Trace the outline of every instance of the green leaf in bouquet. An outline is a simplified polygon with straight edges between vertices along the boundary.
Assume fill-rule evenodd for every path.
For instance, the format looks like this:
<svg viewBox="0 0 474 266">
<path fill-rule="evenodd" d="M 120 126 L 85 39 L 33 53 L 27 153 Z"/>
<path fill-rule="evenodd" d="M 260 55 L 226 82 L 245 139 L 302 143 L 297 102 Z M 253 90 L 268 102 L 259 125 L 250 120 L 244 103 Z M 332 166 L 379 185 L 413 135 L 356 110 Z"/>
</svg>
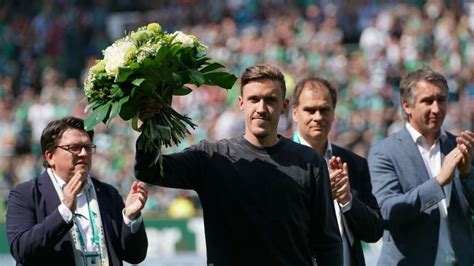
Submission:
<svg viewBox="0 0 474 266">
<path fill-rule="evenodd" d="M 113 102 L 112 105 L 108 119 L 108 121 L 107 125 L 117 116 L 120 110 L 121 106 L 120 102 Z"/>
<path fill-rule="evenodd" d="M 185 49 L 175 46 L 172 49 L 172 53 L 175 54 L 176 57 L 178 57 L 181 64 L 186 67 L 194 68 L 195 66 L 195 60 L 192 54 L 193 52 L 192 48 L 185 48 Z M 175 50 L 177 51 L 173 51 L 173 49 Z"/>
<path fill-rule="evenodd" d="M 133 87 L 132 91 L 131 89 L 130 97 L 135 98 L 139 96 L 140 94 L 140 92 L 141 88 L 139 87 Z"/>
<path fill-rule="evenodd" d="M 211 85 L 215 85 L 219 86 L 228 90 L 232 88 L 237 79 L 237 77 L 233 74 L 225 72 L 212 72 L 204 74 L 204 79 L 206 80 L 206 84 Z"/>
<path fill-rule="evenodd" d="M 139 86 L 147 79 L 143 78 L 136 78 L 138 79 L 134 79 L 131 83 L 136 86 Z"/>
<path fill-rule="evenodd" d="M 173 74 L 172 63 L 171 63 L 167 66 L 169 67 L 163 67 L 160 71 L 159 80 L 169 81 L 167 82 L 172 83 L 173 83 Z"/>
<path fill-rule="evenodd" d="M 133 73 L 133 70 L 129 67 L 119 67 L 118 70 L 118 72 L 115 78 L 114 82 L 122 82 L 126 81 L 129 76 Z"/>
<path fill-rule="evenodd" d="M 189 47 L 183 47 L 181 43 L 177 42 L 173 44 L 172 44 L 170 48 L 170 51 L 172 55 L 184 54 L 193 48 Z"/>
<path fill-rule="evenodd" d="M 151 84 L 156 85 L 160 80 L 161 66 L 149 66 L 141 69 L 140 74 L 138 78 L 144 78 L 145 80 L 140 83 L 140 86 L 143 86 L 143 83 Z"/>
<path fill-rule="evenodd" d="M 97 108 L 88 116 L 86 118 L 84 121 L 84 126 L 85 130 L 91 130 L 98 124 L 104 121 L 109 112 L 110 106 L 111 108 L 111 104 L 109 101 L 108 103 Z"/>
<path fill-rule="evenodd" d="M 182 86 L 182 87 L 174 89 L 173 91 L 173 95 L 183 96 L 188 94 L 193 91 L 189 88 L 185 86 Z"/>
<path fill-rule="evenodd" d="M 177 82 L 179 85 L 180 86 L 187 83 L 190 83 L 189 71 L 187 70 L 182 70 L 174 73 L 180 77 L 179 82 L 180 80 L 179 84 L 178 82 L 178 79 L 175 79 L 176 84 Z"/>
<path fill-rule="evenodd" d="M 121 109 L 119 113 L 119 116 L 125 121 L 127 121 L 133 117 L 138 112 L 138 108 L 139 104 L 136 97 L 130 97 L 121 105 Z"/>
<path fill-rule="evenodd" d="M 158 51 L 158 52 L 154 60 L 155 65 L 156 64 L 160 64 L 165 61 L 165 57 L 166 58 L 169 56 L 170 52 L 170 47 L 167 45 L 162 45 Z"/>
<path fill-rule="evenodd" d="M 155 98 L 156 97 L 156 93 L 155 91 L 156 87 L 152 84 L 148 82 L 144 82 L 146 83 L 141 83 L 143 84 L 139 87 L 137 87 L 138 89 L 139 94 L 140 94 L 143 96 Z"/>
<path fill-rule="evenodd" d="M 115 84 L 111 86 L 111 92 L 110 90 L 112 98 L 120 98 L 124 96 L 124 92 L 123 92 L 121 87 L 116 84 Z"/>
<path fill-rule="evenodd" d="M 157 61 L 156 63 L 152 58 L 145 58 L 141 63 L 141 67 L 145 69 L 147 69 L 147 68 L 156 66 Z"/>
<path fill-rule="evenodd" d="M 137 62 L 133 62 L 128 65 L 131 70 L 134 71 L 140 68 L 140 64 L 137 63 Z"/>
<path fill-rule="evenodd" d="M 211 63 L 205 67 L 200 70 L 201 73 L 205 73 L 213 71 L 221 68 L 225 68 L 225 66 L 219 63 L 215 62 Z"/>
<path fill-rule="evenodd" d="M 207 57 L 204 57 L 200 58 L 195 60 L 195 61 L 198 66 L 204 65 L 207 64 L 210 59 Z"/>
<path fill-rule="evenodd" d="M 133 130 L 138 131 L 136 132 L 141 132 L 141 130 L 138 126 L 138 122 L 139 118 L 137 113 L 132 119 L 131 123 Z"/>
<path fill-rule="evenodd" d="M 99 122 L 104 122 L 104 123 L 109 119 L 108 117 L 110 113 L 112 106 L 112 102 L 108 102 L 108 103 L 102 106 L 97 108 L 96 110 L 100 111 L 99 112 L 96 118 Z"/>
<path fill-rule="evenodd" d="M 92 101 L 85 107 L 84 112 L 88 112 L 89 110 L 93 110 L 97 108 L 97 107 L 101 105 L 101 102 L 97 101 Z"/>
<path fill-rule="evenodd" d="M 190 82 L 198 86 L 199 86 L 205 83 L 205 75 L 204 75 L 200 72 L 196 70 L 192 69 L 190 69 L 189 72 Z"/>
<path fill-rule="evenodd" d="M 174 82 L 172 82 L 176 85 L 181 84 L 183 84 L 183 80 L 182 76 L 177 73 L 173 73 L 172 75 L 173 79 Z"/>
<path fill-rule="evenodd" d="M 131 97 L 129 96 L 128 96 L 121 98 L 118 102 L 114 102 L 113 101 L 112 106 L 108 120 L 110 121 L 116 117 L 120 112 L 123 104 Z"/>
</svg>

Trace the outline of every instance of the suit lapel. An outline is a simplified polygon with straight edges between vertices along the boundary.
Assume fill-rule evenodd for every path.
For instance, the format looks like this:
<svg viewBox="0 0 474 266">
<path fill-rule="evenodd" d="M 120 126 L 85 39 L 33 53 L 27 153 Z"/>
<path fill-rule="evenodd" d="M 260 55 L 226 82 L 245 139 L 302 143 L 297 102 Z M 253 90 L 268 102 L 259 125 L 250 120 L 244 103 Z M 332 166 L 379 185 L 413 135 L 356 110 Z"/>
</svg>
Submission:
<svg viewBox="0 0 474 266">
<path fill-rule="evenodd" d="M 342 158 L 341 155 L 341 153 L 338 146 L 331 143 L 332 155 L 337 156 Z"/>
<path fill-rule="evenodd" d="M 92 179 L 97 198 L 98 203 L 102 221 L 103 221 L 103 224 L 105 224 L 110 221 L 109 220 L 105 220 L 109 218 L 108 215 L 107 211 L 106 213 L 107 208 L 111 208 L 113 206 L 108 206 L 108 200 L 105 196 L 102 190 L 103 190 L 103 188 L 100 184 L 99 182 L 98 182 L 94 179 Z"/>
<path fill-rule="evenodd" d="M 47 215 L 48 215 L 57 209 L 61 202 L 52 182 L 51 179 L 48 174 L 47 171 L 43 171 L 45 172 L 38 178 L 38 189 L 43 197 L 44 201 L 44 207 L 46 211 Z"/>
<path fill-rule="evenodd" d="M 349 181 L 351 186 L 351 190 L 353 188 L 355 188 L 355 184 L 356 180 L 358 180 L 357 176 L 354 173 L 355 169 L 350 165 L 352 161 L 348 154 L 340 147 L 336 145 L 332 144 L 331 145 L 332 151 L 332 155 L 335 156 L 339 157 L 341 158 L 343 162 L 348 163 L 349 167 Z"/>
<path fill-rule="evenodd" d="M 441 151 L 444 156 L 446 156 L 454 147 L 456 145 L 455 140 L 452 136 L 448 134 L 448 136 L 445 141 L 442 141 L 441 146 Z"/>
<path fill-rule="evenodd" d="M 58 195 L 50 177 L 46 170 L 42 175 L 38 177 L 38 190 L 41 194 L 43 199 L 42 205 L 39 209 L 45 210 L 44 217 L 38 219 L 42 220 L 43 219 L 58 209 L 58 206 L 62 203 Z M 72 242 L 71 235 L 70 233 L 66 233 L 64 240 L 66 242 Z M 74 257 L 72 249 L 72 245 L 71 248 L 68 247 L 66 256 Z"/>
<path fill-rule="evenodd" d="M 421 184 L 430 179 L 426 166 L 416 144 L 413 140 L 408 130 L 404 127 L 396 136 L 398 141 L 399 155 L 403 157 L 401 158 L 405 165 L 411 165 L 413 168 L 411 173 L 417 173 L 414 175 L 411 176 L 417 179 L 417 185 Z"/>
<path fill-rule="evenodd" d="M 116 235 L 109 231 L 114 230 L 112 224 L 110 214 L 107 210 L 113 210 L 115 206 L 112 206 L 112 204 L 109 200 L 104 190 L 105 189 L 96 179 L 92 178 L 93 183 L 97 198 L 100 213 L 105 236 L 107 245 L 110 250 L 112 242 L 111 244 L 112 239 L 109 237 Z M 109 260 L 110 258 L 110 251 L 109 253 Z"/>
</svg>

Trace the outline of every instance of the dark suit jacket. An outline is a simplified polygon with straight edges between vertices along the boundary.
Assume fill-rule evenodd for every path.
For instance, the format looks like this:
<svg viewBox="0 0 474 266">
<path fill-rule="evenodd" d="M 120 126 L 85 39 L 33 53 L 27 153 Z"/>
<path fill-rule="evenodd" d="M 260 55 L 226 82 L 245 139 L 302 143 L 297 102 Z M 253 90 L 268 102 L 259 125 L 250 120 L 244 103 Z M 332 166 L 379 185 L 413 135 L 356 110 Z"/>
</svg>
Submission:
<svg viewBox="0 0 474 266">
<path fill-rule="evenodd" d="M 74 226 L 72 222 L 68 224 L 64 221 L 57 208 L 60 204 L 60 200 L 46 170 L 42 175 L 24 183 L 18 185 L 10 191 L 7 210 L 6 229 L 11 253 L 18 265 L 74 265 L 74 258 L 69 230 Z M 102 221 L 104 228 L 110 265 L 123 265 L 122 260 L 132 263 L 138 263 L 144 260 L 147 250 L 148 244 L 143 222 L 138 231 L 132 235 L 129 227 L 123 223 L 122 212 L 124 205 L 123 200 L 116 189 L 110 185 L 101 182 L 96 179 L 92 178 L 96 192 Z"/>
<path fill-rule="evenodd" d="M 369 161 L 374 193 L 380 205 L 385 228 L 382 251 L 377 265 L 433 265 L 435 260 L 438 246 L 440 215 L 438 204 L 445 196 L 443 190 L 436 180 L 430 177 L 417 147 L 405 126 L 402 130 L 380 142 L 372 148 L 369 154 Z M 472 266 L 474 262 L 474 244 L 472 232 L 471 217 L 474 206 L 474 167 L 469 176 L 462 181 L 457 174 L 453 179 L 450 205 L 448 209 L 449 228 L 452 246 L 459 265 L 467 265 Z M 446 156 L 456 145 L 455 136 L 448 133 L 448 138 L 441 143 L 441 152 Z"/>
<path fill-rule="evenodd" d="M 381 238 L 383 233 L 383 226 L 379 206 L 372 192 L 371 180 L 368 167 L 367 160 L 350 151 L 333 144 L 332 145 L 333 155 L 341 157 L 342 161 L 348 164 L 349 174 L 349 181 L 351 189 L 352 199 L 352 208 L 343 214 L 354 237 L 354 243 L 351 247 L 351 261 L 352 265 L 365 265 L 364 255 L 360 241 L 371 242 L 375 242 Z"/>
</svg>

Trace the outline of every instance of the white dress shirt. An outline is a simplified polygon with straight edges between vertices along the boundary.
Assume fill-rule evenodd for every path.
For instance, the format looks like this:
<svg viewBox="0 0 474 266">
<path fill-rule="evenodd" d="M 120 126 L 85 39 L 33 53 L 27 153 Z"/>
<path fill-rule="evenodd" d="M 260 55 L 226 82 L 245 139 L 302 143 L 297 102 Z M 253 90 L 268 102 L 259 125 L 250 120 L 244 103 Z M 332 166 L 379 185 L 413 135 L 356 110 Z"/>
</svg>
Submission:
<svg viewBox="0 0 474 266">
<path fill-rule="evenodd" d="M 448 215 L 448 208 L 450 204 L 452 189 L 452 182 L 450 182 L 443 187 L 445 198 L 438 202 L 438 206 L 440 214 L 440 221 L 438 245 L 437 255 L 435 261 L 435 266 L 440 266 L 455 265 L 456 261 L 454 252 L 452 248 L 449 226 Z M 425 138 L 415 129 L 408 123 L 406 123 L 406 127 L 417 146 L 423 160 L 428 173 L 431 178 L 436 178 L 440 171 L 444 156 L 441 152 L 441 142 L 447 140 L 447 133 L 441 128 L 440 134 L 433 145 L 429 148 Z"/>
<path fill-rule="evenodd" d="M 86 251 L 90 252 L 94 252 L 99 249 L 93 243 L 93 234 L 90 221 L 89 208 L 88 200 L 85 192 L 89 189 L 94 189 L 93 183 L 88 175 L 86 186 L 85 184 L 81 191 L 77 196 L 76 210 L 73 215 L 69 208 L 66 207 L 64 203 L 62 203 L 58 206 L 58 210 L 66 223 L 70 223 L 74 218 L 74 221 L 78 227 L 80 233 L 83 237 Z M 126 225 L 130 227 L 132 233 L 138 231 L 140 225 L 143 218 L 140 214 L 136 219 L 132 220 L 127 218 L 123 210 L 122 212 L 123 220 Z M 56 174 L 50 167 L 47 170 L 53 184 L 58 186 L 63 190 L 66 183 L 63 179 Z"/>
</svg>

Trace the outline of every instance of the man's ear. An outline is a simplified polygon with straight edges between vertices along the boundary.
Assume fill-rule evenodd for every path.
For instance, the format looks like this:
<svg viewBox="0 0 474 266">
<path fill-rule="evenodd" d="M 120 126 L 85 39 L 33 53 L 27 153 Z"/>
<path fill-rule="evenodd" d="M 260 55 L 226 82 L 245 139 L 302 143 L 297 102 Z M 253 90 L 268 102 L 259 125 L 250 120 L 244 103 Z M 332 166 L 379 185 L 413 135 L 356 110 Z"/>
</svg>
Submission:
<svg viewBox="0 0 474 266">
<path fill-rule="evenodd" d="M 44 157 L 45 159 L 52 168 L 54 168 L 54 152 L 52 152 L 48 150 L 44 152 Z"/>
<path fill-rule="evenodd" d="M 239 103 L 239 107 L 240 111 L 244 112 L 242 111 L 244 111 L 243 104 L 243 100 L 242 96 L 239 96 L 238 99 Z"/>
<path fill-rule="evenodd" d="M 409 101 L 403 100 L 402 103 L 402 107 L 404 112 L 407 116 L 408 118 L 411 113 L 412 109 L 413 108 L 411 108 L 409 103 L 407 102 Z"/>
</svg>

